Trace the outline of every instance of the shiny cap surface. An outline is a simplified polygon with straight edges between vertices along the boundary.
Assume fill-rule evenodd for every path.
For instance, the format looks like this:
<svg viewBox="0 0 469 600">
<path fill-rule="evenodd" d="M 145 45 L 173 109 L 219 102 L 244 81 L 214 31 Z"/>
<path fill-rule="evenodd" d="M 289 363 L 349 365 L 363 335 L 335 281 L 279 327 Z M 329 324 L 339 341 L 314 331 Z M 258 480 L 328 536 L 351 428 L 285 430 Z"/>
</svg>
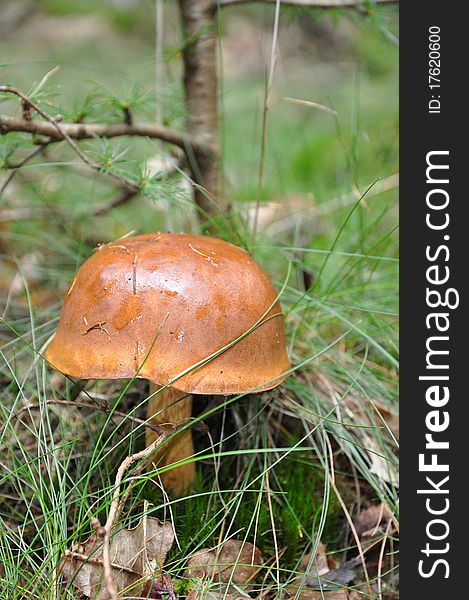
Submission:
<svg viewBox="0 0 469 600">
<path fill-rule="evenodd" d="M 259 391 L 276 387 L 284 378 L 283 374 L 290 366 L 286 351 L 284 322 L 274 288 L 266 274 L 247 252 L 229 243 L 211 237 L 169 233 L 155 233 L 128 238 L 101 246 L 79 269 L 67 293 L 57 330 L 47 350 L 46 357 L 53 367 L 69 376 L 84 379 L 113 379 L 139 377 L 186 392 L 202 394 L 235 394 L 255 389 Z M 201 366 L 191 368 L 231 344 L 229 348 Z M 245 335 L 259 321 L 259 325 Z"/>
</svg>

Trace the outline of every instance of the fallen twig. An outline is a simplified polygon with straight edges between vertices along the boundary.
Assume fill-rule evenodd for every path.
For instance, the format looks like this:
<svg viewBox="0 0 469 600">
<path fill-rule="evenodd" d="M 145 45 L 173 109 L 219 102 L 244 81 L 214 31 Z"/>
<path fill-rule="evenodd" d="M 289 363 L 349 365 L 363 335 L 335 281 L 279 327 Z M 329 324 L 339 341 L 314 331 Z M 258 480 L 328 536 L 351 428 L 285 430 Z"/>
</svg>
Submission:
<svg viewBox="0 0 469 600">
<path fill-rule="evenodd" d="M 127 457 L 121 464 L 117 472 L 114 488 L 113 499 L 110 508 L 108 517 L 104 526 L 102 526 L 97 518 L 92 519 L 91 524 L 103 541 L 102 558 L 104 574 L 104 580 L 106 588 L 110 596 L 111 600 L 119 600 L 118 592 L 112 574 L 112 565 L 110 555 L 110 540 L 113 527 L 121 508 L 125 503 L 130 493 L 130 489 L 120 498 L 120 488 L 123 477 L 125 473 L 133 463 L 148 458 L 173 432 L 170 430 L 163 433 L 151 444 L 141 451 Z M 146 460 L 135 469 L 134 476 L 143 471 L 146 465 Z"/>
</svg>

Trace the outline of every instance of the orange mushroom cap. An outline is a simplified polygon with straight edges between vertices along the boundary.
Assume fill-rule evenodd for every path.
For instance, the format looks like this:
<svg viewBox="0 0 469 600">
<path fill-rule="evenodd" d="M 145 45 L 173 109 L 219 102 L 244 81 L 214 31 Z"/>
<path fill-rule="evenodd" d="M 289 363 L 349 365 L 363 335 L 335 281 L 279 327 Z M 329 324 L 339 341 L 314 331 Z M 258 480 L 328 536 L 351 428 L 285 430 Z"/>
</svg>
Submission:
<svg viewBox="0 0 469 600">
<path fill-rule="evenodd" d="M 57 330 L 46 353 L 46 358 L 53 367 L 67 375 L 83 379 L 113 379 L 139 377 L 189 393 L 208 394 L 237 394 L 253 389 L 260 391 L 273 388 L 283 380 L 290 365 L 286 350 L 284 323 L 276 293 L 267 275 L 246 251 L 227 242 L 210 237 L 168 233 L 140 235 L 104 245 L 80 267 L 67 293 Z M 205 359 L 230 346 L 209 361 Z"/>
</svg>

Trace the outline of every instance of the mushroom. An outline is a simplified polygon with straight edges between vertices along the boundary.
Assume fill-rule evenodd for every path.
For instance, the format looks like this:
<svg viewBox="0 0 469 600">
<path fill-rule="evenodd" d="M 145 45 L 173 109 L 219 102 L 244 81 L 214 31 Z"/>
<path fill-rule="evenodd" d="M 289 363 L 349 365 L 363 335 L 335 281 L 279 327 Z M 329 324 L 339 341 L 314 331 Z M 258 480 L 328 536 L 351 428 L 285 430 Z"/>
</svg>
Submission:
<svg viewBox="0 0 469 600">
<path fill-rule="evenodd" d="M 147 413 L 149 422 L 156 424 L 169 423 L 179 426 L 188 424 L 191 418 L 192 394 L 228 395 L 269 390 L 282 382 L 290 365 L 286 351 L 284 323 L 276 293 L 267 275 L 245 250 L 221 240 L 204 236 L 168 233 L 153 233 L 128 238 L 101 246 L 78 270 L 66 295 L 57 330 L 48 347 L 46 358 L 54 368 L 71 377 L 83 379 L 130 379 L 136 376 L 150 381 L 150 396 Z M 192 433 L 187 427 L 174 436 L 165 448 L 159 464 L 168 465 L 193 455 Z M 164 486 L 175 495 L 194 484 L 195 468 L 193 461 L 162 473 Z M 151 443 L 157 434 L 154 429 L 147 428 L 147 444 Z"/>
</svg>

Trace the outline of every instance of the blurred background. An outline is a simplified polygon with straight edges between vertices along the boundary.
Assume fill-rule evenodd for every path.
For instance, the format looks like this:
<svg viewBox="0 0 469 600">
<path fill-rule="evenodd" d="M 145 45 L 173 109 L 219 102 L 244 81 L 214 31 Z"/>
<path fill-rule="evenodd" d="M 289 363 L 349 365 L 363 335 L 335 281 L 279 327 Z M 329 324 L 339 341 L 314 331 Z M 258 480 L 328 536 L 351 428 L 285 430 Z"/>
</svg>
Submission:
<svg viewBox="0 0 469 600">
<path fill-rule="evenodd" d="M 379 14 L 365 19 L 353 11 L 331 11 L 287 8 L 281 10 L 277 60 L 269 108 L 262 182 L 259 190 L 263 108 L 268 65 L 273 37 L 273 6 L 231 6 L 220 13 L 219 22 L 224 193 L 233 202 L 236 210 L 249 216 L 254 202 L 271 203 L 259 215 L 264 225 L 280 216 L 275 214 L 275 204 L 284 206 L 282 221 L 272 229 L 275 236 L 284 235 L 282 228 L 293 227 L 286 217 L 300 214 L 305 223 L 294 225 L 305 238 L 315 235 L 317 245 L 338 226 L 334 212 L 348 201 L 341 196 L 361 193 L 380 178 L 377 188 L 389 190 L 379 200 L 380 207 L 394 198 L 397 182 L 397 76 L 396 9 L 379 9 Z M 1 0 L 2 80 L 27 93 L 49 73 L 50 77 L 41 89 L 43 101 L 66 121 L 83 118 L 87 121 L 121 122 L 121 103 L 131 102 L 135 119 L 153 121 L 159 109 L 166 124 L 183 130 L 185 114 L 181 76 L 181 37 L 177 2 L 165 2 L 159 89 L 155 89 L 155 8 L 150 0 L 56 1 Z M 59 150 L 50 148 L 46 158 L 18 173 L 2 195 L 2 208 L 15 207 L 22 221 L 11 227 L 21 230 L 27 247 L 31 242 L 29 236 L 40 237 L 42 213 L 49 229 L 57 229 L 53 244 L 59 244 L 62 233 L 56 219 L 65 218 L 74 238 L 94 236 L 96 241 L 108 241 L 134 230 L 193 229 L 189 196 L 174 178 L 154 192 L 155 201 L 139 198 L 97 219 L 89 214 L 118 194 L 101 175 L 90 172 L 84 178 L 79 165 L 65 163 L 77 158 L 62 145 Z M 164 170 L 166 151 L 158 142 L 139 139 L 112 140 L 108 145 L 85 142 L 93 157 L 108 153 L 126 170 L 133 172 L 145 161 L 153 171 Z M 29 136 L 7 136 L 1 140 L 4 158 L 13 161 L 12 146 L 29 143 Z M 395 203 L 388 202 L 391 214 L 386 218 L 384 228 L 396 223 Z M 3 98 L 0 107 L 5 113 L 12 110 L 11 99 Z M 14 255 L 26 250 L 16 238 Z M 60 207 L 60 217 L 53 214 L 55 205 Z M 0 213 L 4 226 L 8 212 Z"/>
</svg>

